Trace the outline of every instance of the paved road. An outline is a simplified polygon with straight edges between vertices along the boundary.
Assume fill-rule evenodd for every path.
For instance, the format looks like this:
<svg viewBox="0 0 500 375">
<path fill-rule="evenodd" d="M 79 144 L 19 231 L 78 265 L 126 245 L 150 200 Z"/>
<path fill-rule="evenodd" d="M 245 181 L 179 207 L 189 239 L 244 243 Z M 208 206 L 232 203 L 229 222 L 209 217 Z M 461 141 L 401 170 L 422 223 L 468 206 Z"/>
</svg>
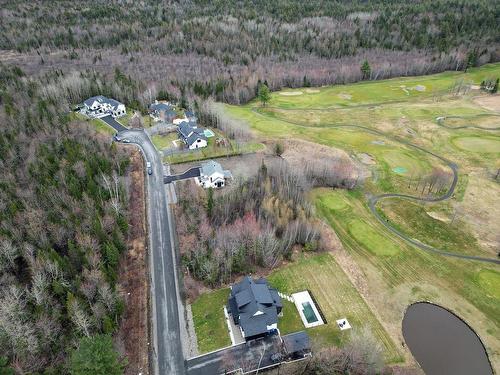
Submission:
<svg viewBox="0 0 500 375">
<path fill-rule="evenodd" d="M 173 181 L 183 180 L 186 179 L 190 178 L 199 177 L 200 175 L 200 167 L 193 167 L 184 172 L 184 173 L 176 175 L 172 175 L 164 176 L 164 183 L 167 184 Z"/>
<path fill-rule="evenodd" d="M 118 132 L 125 131 L 128 129 L 124 127 L 124 126 L 117 121 L 110 115 L 100 118 L 103 121 L 112 127 Z"/>
<path fill-rule="evenodd" d="M 361 130 L 402 144 L 428 154 L 442 161 L 452 170 L 453 176 L 453 181 L 448 190 L 443 196 L 435 198 L 423 198 L 402 194 L 395 193 L 391 194 L 383 194 L 369 198 L 369 209 L 379 222 L 394 234 L 422 250 L 450 257 L 496 264 L 500 264 L 500 259 L 480 257 L 445 251 L 430 246 L 408 236 L 397 229 L 386 220 L 382 218 L 380 214 L 376 209 L 376 204 L 383 199 L 396 198 L 401 198 L 421 202 L 436 202 L 443 201 L 450 198 L 453 194 L 458 180 L 458 166 L 449 160 L 433 152 L 423 148 L 397 136 L 391 136 L 380 131 L 370 128 L 358 125 L 348 125 L 326 124 L 322 127 L 329 128 L 352 128 Z M 308 126 L 302 123 L 284 119 L 279 119 L 281 121 L 305 128 L 312 128 Z M 257 109 L 253 107 L 252 111 L 257 114 L 264 117 L 269 117 L 261 112 Z M 308 109 L 308 111 L 323 110 L 323 109 Z M 301 108 L 293 108 L 296 110 Z"/>
<path fill-rule="evenodd" d="M 160 157 L 147 135 L 142 130 L 125 130 L 120 132 L 119 136 L 136 144 L 141 148 L 147 161 L 150 161 L 153 169 L 153 174 L 147 177 L 148 211 L 150 251 L 150 257 L 152 305 L 152 328 L 154 345 L 153 354 L 153 362 L 154 374 L 163 375 L 176 375 L 185 374 L 185 365 L 180 334 L 179 312 L 180 296 L 178 290 L 176 271 L 175 251 L 167 196 L 165 188 L 162 162 Z"/>
</svg>

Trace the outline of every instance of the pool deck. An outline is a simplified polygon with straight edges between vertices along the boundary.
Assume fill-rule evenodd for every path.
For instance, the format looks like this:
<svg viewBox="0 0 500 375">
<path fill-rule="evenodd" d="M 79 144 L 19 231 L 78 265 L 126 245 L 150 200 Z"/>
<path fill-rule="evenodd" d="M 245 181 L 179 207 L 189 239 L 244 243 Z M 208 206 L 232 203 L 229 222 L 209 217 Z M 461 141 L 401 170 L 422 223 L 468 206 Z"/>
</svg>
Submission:
<svg viewBox="0 0 500 375">
<path fill-rule="evenodd" d="M 325 324 L 324 323 L 318 310 L 308 291 L 302 291 L 302 292 L 291 294 L 302 321 L 305 327 L 309 328 L 321 325 Z M 303 304 L 309 303 L 317 319 L 317 321 L 309 323 L 304 313 Z"/>
</svg>

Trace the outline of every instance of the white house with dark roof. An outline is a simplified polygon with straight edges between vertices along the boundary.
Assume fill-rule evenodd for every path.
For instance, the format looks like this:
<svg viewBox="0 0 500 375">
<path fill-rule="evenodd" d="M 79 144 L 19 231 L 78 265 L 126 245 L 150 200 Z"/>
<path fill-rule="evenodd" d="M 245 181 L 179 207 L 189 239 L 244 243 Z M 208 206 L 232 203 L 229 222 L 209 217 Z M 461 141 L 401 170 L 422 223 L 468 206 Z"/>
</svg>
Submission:
<svg viewBox="0 0 500 375">
<path fill-rule="evenodd" d="M 228 299 L 227 310 L 234 322 L 240 329 L 242 334 L 246 341 L 258 338 L 278 332 L 278 317 L 281 313 L 283 307 L 282 302 L 277 290 L 269 286 L 267 280 L 263 278 L 254 280 L 251 276 L 245 276 L 239 283 L 235 283 L 231 288 L 231 292 Z"/>
<path fill-rule="evenodd" d="M 196 122 L 181 122 L 178 127 L 178 131 L 179 135 L 182 140 L 187 146 L 191 150 L 200 148 L 207 147 L 208 143 L 207 138 L 204 133 L 206 129 L 198 128 Z"/>
<path fill-rule="evenodd" d="M 90 117 L 98 118 L 110 115 L 115 118 L 120 117 L 126 115 L 126 108 L 124 104 L 117 101 L 117 100 L 109 98 L 99 95 L 86 99 L 83 104 L 83 113 Z"/>
<path fill-rule="evenodd" d="M 196 183 L 201 186 L 205 188 L 220 188 L 225 186 L 226 180 L 232 178 L 232 173 L 228 170 L 223 170 L 222 166 L 217 162 L 213 160 L 208 160 L 210 161 L 203 162 L 200 169 L 200 176 L 195 178 Z"/>
</svg>

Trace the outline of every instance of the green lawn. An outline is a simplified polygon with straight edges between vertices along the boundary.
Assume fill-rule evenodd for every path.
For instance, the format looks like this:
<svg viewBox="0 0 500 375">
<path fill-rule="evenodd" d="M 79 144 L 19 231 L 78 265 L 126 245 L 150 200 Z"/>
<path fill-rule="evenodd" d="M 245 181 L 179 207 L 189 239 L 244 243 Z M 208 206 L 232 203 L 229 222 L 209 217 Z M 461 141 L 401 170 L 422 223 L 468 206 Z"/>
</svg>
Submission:
<svg viewBox="0 0 500 375">
<path fill-rule="evenodd" d="M 314 338 L 315 345 L 319 346 L 344 345 L 349 339 L 351 331 L 341 331 L 337 326 L 335 321 L 342 318 L 347 318 L 354 330 L 359 330 L 363 327 L 368 327 L 383 346 L 388 361 L 397 362 L 402 359 L 396 346 L 343 271 L 339 266 L 332 255 L 328 253 L 318 255 L 302 256 L 296 261 L 272 273 L 268 278 L 271 284 L 280 291 L 289 294 L 305 290 L 312 292 L 329 324 L 307 329 L 308 334 Z M 291 318 L 289 312 L 285 311 L 283 319 L 279 321 L 278 326 L 283 333 L 305 329 L 295 308 L 292 304 L 294 310 Z"/>
<path fill-rule="evenodd" d="M 75 119 L 79 120 L 84 121 L 90 124 L 95 128 L 97 132 L 108 135 L 113 135 L 117 132 L 114 129 L 99 119 L 91 119 L 79 113 L 74 112 L 72 115 Z"/>
<path fill-rule="evenodd" d="M 225 288 L 212 292 L 203 294 L 195 300 L 191 306 L 196 335 L 197 335 L 198 349 L 200 353 L 205 353 L 231 345 L 231 342 L 223 310 L 223 308 L 227 303 L 227 299 L 230 293 L 229 288 Z"/>
<path fill-rule="evenodd" d="M 153 135 L 151 138 L 153 143 L 158 150 L 161 150 L 165 148 L 174 147 L 173 142 L 172 144 L 173 141 L 178 139 L 178 135 L 174 132 L 175 133 L 171 133 L 163 135 Z"/>
</svg>

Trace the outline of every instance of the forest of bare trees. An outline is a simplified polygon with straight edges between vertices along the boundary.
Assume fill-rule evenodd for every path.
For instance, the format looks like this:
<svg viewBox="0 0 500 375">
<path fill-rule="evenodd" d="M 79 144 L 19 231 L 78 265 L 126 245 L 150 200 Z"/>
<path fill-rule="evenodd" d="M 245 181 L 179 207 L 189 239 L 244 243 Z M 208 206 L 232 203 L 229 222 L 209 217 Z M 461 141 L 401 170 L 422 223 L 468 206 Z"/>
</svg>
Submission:
<svg viewBox="0 0 500 375">
<path fill-rule="evenodd" d="M 124 308 L 116 287 L 118 261 L 124 249 L 128 228 L 125 174 L 129 163 L 128 155 L 97 135 L 87 124 L 72 120 L 71 103 L 78 102 L 88 95 L 100 81 L 93 76 L 52 74 L 36 78 L 25 77 L 21 70 L 0 67 L 0 92 L 1 96 L 0 127 L 0 302 L 0 358 L 18 373 L 57 374 L 69 373 L 67 358 L 82 337 L 92 338 L 100 334 L 111 334 L 116 330 Z"/>
<path fill-rule="evenodd" d="M 255 176 L 246 180 L 238 180 L 229 188 L 216 194 L 210 189 L 205 191 L 195 187 L 192 181 L 183 182 L 179 195 L 179 202 L 177 210 L 177 228 L 183 263 L 194 277 L 212 286 L 220 285 L 231 282 L 238 275 L 250 272 L 258 267 L 269 269 L 276 267 L 284 259 L 290 259 L 294 245 L 299 245 L 308 251 L 315 251 L 321 247 L 319 234 L 314 223 L 311 206 L 306 200 L 305 194 L 310 187 L 305 178 L 295 173 L 283 162 L 276 162 L 268 165 L 262 164 Z"/>
<path fill-rule="evenodd" d="M 259 83 L 266 81 L 272 90 L 287 86 L 321 85 L 391 77 L 434 73 L 448 69 L 457 70 L 499 60 L 499 3 L 486 0 L 460 1 L 445 0 L 412 2 L 379 0 L 370 2 L 337 0 L 333 1 L 319 0 L 303 2 L 297 0 L 275 1 L 220 0 L 212 2 L 199 0 L 163 3 L 150 1 L 132 2 L 87 0 L 83 1 L 29 2 L 10 0 L 4 2 L 1 10 L 0 61 L 17 64 L 29 74 L 59 69 L 63 71 L 92 69 L 123 82 L 132 77 L 128 90 L 135 95 L 124 94 L 122 99 L 129 105 L 148 105 L 157 95 L 178 98 L 209 98 L 232 103 L 243 103 L 255 97 Z M 371 67 L 368 76 L 359 69 L 365 60 Z M 125 74 L 116 76 L 116 67 Z"/>
</svg>

